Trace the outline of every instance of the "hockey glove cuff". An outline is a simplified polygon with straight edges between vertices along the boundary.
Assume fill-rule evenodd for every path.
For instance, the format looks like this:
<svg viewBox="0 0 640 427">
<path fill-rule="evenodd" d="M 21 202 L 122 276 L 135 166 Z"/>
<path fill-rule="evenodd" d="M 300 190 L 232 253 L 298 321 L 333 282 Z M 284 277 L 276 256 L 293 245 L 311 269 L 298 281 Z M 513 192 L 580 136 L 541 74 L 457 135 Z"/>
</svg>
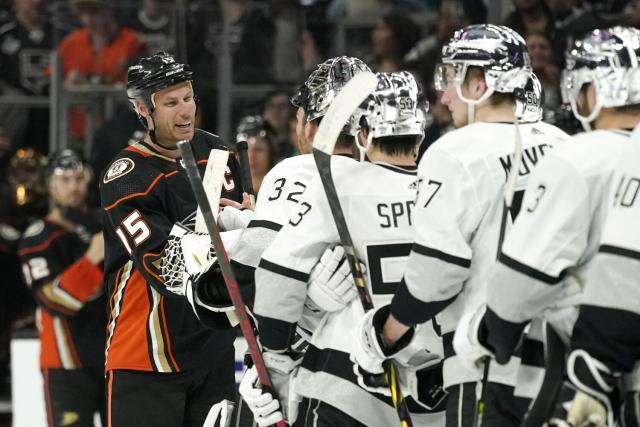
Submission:
<svg viewBox="0 0 640 427">
<path fill-rule="evenodd" d="M 326 249 L 319 261 L 313 269 L 310 274 L 309 284 L 307 292 L 308 298 L 319 308 L 325 311 L 330 312 L 341 310 L 348 304 L 357 297 L 357 290 L 342 246 Z M 362 272 L 366 271 L 365 266 L 361 264 Z"/>
<path fill-rule="evenodd" d="M 483 360 L 485 356 L 493 356 L 491 352 L 480 343 L 479 338 L 479 330 L 486 310 L 486 306 L 482 306 L 473 312 L 465 313 L 461 318 L 456 329 L 453 340 L 453 346 L 457 356 L 460 361 L 465 367 L 471 371 L 477 371 L 479 368 L 479 363 Z"/>
<path fill-rule="evenodd" d="M 231 401 L 225 399 L 215 404 L 211 407 L 203 425 L 203 427 L 230 427 L 233 417 L 234 403 Z"/>
<path fill-rule="evenodd" d="M 363 370 L 373 374 L 379 374 L 384 371 L 382 365 L 385 360 L 393 357 L 402 350 L 408 346 L 413 338 L 415 330 L 414 328 L 409 329 L 395 344 L 391 345 L 386 344 L 382 334 L 383 328 L 390 311 L 390 306 L 388 305 L 367 312 L 361 319 L 355 329 L 356 335 L 352 355 L 355 361 Z"/>
</svg>

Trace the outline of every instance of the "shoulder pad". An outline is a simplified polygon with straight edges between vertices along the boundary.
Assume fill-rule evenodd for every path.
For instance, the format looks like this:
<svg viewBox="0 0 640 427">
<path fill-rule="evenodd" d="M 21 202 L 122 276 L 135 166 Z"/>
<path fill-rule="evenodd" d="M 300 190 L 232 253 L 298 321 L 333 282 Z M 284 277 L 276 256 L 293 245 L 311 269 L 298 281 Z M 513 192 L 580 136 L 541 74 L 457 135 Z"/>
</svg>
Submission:
<svg viewBox="0 0 640 427">
<path fill-rule="evenodd" d="M 19 244 L 19 249 L 31 248 L 41 244 L 48 240 L 53 239 L 63 234 L 67 234 L 69 232 L 62 227 L 56 224 L 42 220 L 38 220 L 29 226 L 22 235 L 22 238 Z"/>
<path fill-rule="evenodd" d="M 100 190 L 102 206 L 106 207 L 129 195 L 148 192 L 164 177 L 167 171 L 161 170 L 154 161 L 155 157 L 150 157 L 146 158 L 133 151 L 121 151 L 111 163 L 102 177 L 100 181 Z"/>
<path fill-rule="evenodd" d="M 0 239 L 4 240 L 5 241 L 16 241 L 20 239 L 21 235 L 19 231 L 13 227 L 7 224 L 0 224 Z"/>
<path fill-rule="evenodd" d="M 42 234 L 46 227 L 46 225 L 45 221 L 41 220 L 37 220 L 27 227 L 22 236 L 23 239 L 28 238 L 32 238 Z"/>
</svg>

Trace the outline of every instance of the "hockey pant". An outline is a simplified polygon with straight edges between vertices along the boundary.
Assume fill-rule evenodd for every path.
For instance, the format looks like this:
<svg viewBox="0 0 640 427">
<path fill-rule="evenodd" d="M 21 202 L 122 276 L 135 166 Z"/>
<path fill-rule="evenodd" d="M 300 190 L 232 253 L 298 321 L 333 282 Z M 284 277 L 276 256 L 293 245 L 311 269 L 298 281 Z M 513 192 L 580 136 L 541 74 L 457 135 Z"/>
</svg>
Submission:
<svg viewBox="0 0 640 427">
<path fill-rule="evenodd" d="M 80 369 L 42 369 L 44 386 L 47 423 L 48 427 L 55 427 L 72 425 L 76 427 L 93 427 L 94 412 L 99 412 L 102 424 L 106 426 L 104 388 L 104 375 L 101 368 L 91 370 L 87 368 Z"/>
<path fill-rule="evenodd" d="M 107 372 L 108 425 L 112 427 L 122 427 L 134 425 L 138 427 L 202 427 L 212 405 L 225 399 L 234 401 L 235 391 L 234 351 L 232 346 L 222 354 L 216 356 L 216 363 L 211 367 L 199 368 L 172 373 L 165 373 L 123 370 L 112 370 Z"/>
<path fill-rule="evenodd" d="M 529 404 L 529 399 L 513 396 L 514 387 L 507 386 L 502 384 L 489 382 L 486 394 L 485 410 L 482 422 L 483 427 L 519 427 Z M 465 427 L 473 425 L 478 399 L 481 393 L 481 382 L 469 382 L 450 387 L 446 390 L 449 392 L 446 411 L 446 427 Z"/>
</svg>

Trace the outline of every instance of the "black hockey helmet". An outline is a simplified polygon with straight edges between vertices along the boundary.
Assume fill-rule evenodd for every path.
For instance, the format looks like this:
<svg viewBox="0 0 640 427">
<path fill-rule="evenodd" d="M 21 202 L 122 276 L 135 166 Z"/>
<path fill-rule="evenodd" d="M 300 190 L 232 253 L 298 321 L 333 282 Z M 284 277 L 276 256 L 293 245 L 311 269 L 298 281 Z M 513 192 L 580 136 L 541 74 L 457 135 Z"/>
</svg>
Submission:
<svg viewBox="0 0 640 427">
<path fill-rule="evenodd" d="M 241 119 L 236 129 L 236 141 L 247 141 L 248 138 L 254 136 L 264 137 L 270 140 L 270 133 L 272 132 L 269 125 L 265 121 L 261 115 L 248 115 Z"/>
<path fill-rule="evenodd" d="M 193 81 L 193 73 L 189 65 L 176 62 L 175 58 L 170 54 L 166 52 L 159 52 L 151 56 L 139 59 L 137 63 L 128 68 L 127 79 L 127 95 L 129 100 L 133 104 L 135 100 L 142 100 L 151 112 L 154 108 L 153 95 L 163 89 L 184 82 Z"/>
<path fill-rule="evenodd" d="M 50 155 L 47 165 L 46 174 L 47 179 L 50 179 L 53 175 L 60 174 L 66 171 L 84 171 L 89 174 L 91 173 L 90 168 L 79 153 L 71 149 L 63 149 L 55 152 Z"/>
</svg>

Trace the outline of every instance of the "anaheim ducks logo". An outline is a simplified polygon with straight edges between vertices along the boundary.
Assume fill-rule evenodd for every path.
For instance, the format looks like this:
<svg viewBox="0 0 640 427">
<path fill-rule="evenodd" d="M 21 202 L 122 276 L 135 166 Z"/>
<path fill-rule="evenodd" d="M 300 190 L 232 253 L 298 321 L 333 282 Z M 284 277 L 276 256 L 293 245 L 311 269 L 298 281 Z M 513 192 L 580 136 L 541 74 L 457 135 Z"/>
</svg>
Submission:
<svg viewBox="0 0 640 427">
<path fill-rule="evenodd" d="M 125 175 L 134 169 L 135 164 L 131 159 L 127 158 L 123 158 L 115 161 L 110 167 L 105 174 L 103 180 L 105 184 L 118 178 Z"/>
</svg>

